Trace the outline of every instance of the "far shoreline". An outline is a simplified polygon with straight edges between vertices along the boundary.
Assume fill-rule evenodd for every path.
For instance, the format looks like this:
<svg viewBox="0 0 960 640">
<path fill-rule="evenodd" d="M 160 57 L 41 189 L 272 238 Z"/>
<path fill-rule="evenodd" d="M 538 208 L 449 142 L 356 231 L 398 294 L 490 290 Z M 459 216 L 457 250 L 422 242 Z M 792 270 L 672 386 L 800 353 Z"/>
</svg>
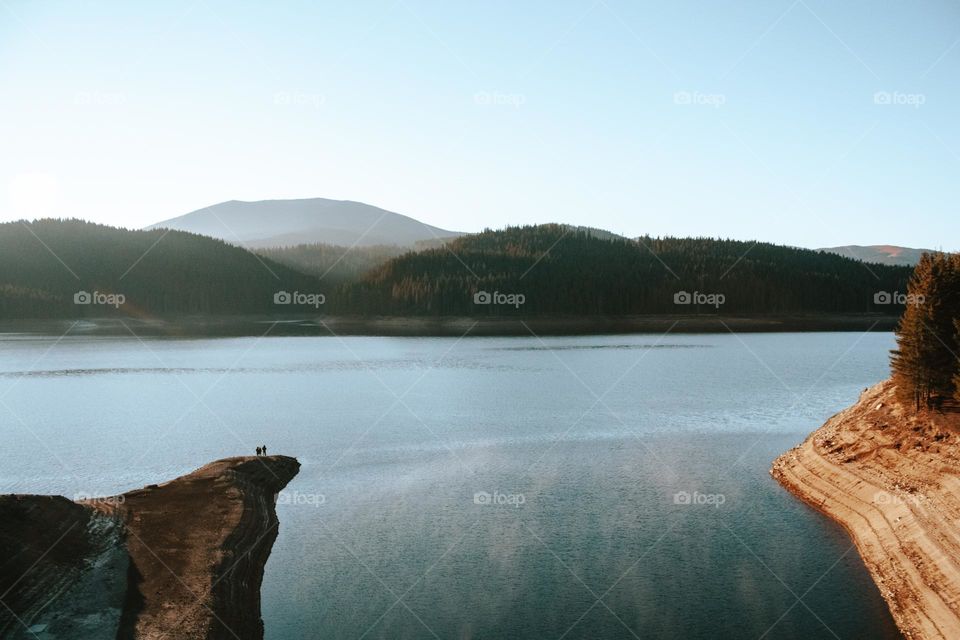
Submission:
<svg viewBox="0 0 960 640">
<path fill-rule="evenodd" d="M 693 334 L 816 332 L 891 332 L 897 327 L 898 314 L 819 314 L 764 316 L 682 315 L 602 316 L 500 316 L 490 317 L 436 316 L 375 317 L 302 315 L 298 316 L 189 316 L 170 318 L 130 318 L 22 319 L 0 320 L 0 334 L 99 336 L 202 337 L 282 336 L 479 337 L 562 336 L 684 333 Z"/>
</svg>

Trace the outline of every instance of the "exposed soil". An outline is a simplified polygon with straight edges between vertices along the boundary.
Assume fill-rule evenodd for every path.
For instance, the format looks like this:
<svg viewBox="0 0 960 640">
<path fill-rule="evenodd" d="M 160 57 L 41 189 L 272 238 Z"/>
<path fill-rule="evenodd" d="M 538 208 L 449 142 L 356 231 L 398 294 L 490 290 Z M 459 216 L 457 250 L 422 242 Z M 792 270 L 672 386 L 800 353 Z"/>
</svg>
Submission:
<svg viewBox="0 0 960 640">
<path fill-rule="evenodd" d="M 45 639 L 76 638 L 263 638 L 260 610 L 260 587 L 266 562 L 278 532 L 274 498 L 299 471 L 299 463 L 291 457 L 234 457 L 214 462 L 176 480 L 108 498 L 75 502 L 56 496 L 0 496 L 0 604 L 0 637 Z"/>
<path fill-rule="evenodd" d="M 886 381 L 864 391 L 856 404 L 833 417 L 803 443 L 775 460 L 771 474 L 794 494 L 846 527 L 904 636 L 913 639 L 960 639 L 960 414 L 955 409 L 940 411 L 907 409 L 895 400 L 893 382 Z"/>
</svg>

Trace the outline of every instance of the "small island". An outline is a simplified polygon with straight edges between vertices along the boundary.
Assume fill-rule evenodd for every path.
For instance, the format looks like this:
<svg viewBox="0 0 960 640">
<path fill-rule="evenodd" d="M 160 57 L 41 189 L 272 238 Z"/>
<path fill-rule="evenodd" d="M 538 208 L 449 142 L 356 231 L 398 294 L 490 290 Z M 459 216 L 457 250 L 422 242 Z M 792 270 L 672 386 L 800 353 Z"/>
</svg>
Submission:
<svg viewBox="0 0 960 640">
<path fill-rule="evenodd" d="M 295 458 L 274 455 L 259 457 L 238 457 L 219 460 L 172 481 L 115 496 L 72 501 L 60 496 L 0 495 L 0 593 L 5 607 L 0 610 L 0 636 L 7 638 L 57 639 L 158 638 L 263 638 L 263 625 L 260 613 L 260 590 L 264 568 L 279 530 L 274 498 L 298 473 L 300 465 Z"/>
<path fill-rule="evenodd" d="M 904 636 L 911 639 L 960 639 L 960 464 L 960 337 L 960 255 L 924 254 L 910 284 L 907 307 L 897 329 L 897 348 L 892 355 L 892 378 L 863 391 L 857 403 L 836 415 L 797 447 L 776 459 L 770 473 L 795 495 L 842 525 L 851 537 Z"/>
</svg>

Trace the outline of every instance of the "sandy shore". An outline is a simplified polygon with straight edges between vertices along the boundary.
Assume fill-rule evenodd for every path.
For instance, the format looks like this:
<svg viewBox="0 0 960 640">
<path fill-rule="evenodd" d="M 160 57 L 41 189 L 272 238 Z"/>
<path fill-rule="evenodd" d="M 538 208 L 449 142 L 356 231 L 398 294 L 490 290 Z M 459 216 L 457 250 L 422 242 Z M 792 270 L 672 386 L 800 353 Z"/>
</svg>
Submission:
<svg viewBox="0 0 960 640">
<path fill-rule="evenodd" d="M 960 414 L 921 411 L 917 416 L 896 402 L 890 380 L 864 391 L 856 404 L 833 417 L 803 443 L 775 460 L 771 472 L 787 489 L 846 528 L 905 637 L 913 639 L 960 639 L 960 430 Z"/>
</svg>

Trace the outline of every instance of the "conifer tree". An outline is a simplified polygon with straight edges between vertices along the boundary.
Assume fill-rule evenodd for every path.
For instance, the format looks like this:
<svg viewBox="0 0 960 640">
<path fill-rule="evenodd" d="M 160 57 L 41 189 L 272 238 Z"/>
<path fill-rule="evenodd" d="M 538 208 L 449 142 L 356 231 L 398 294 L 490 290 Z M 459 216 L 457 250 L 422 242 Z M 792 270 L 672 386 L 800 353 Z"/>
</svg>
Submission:
<svg viewBox="0 0 960 640">
<path fill-rule="evenodd" d="M 953 378 L 954 390 L 953 396 L 956 401 L 960 402 L 960 362 L 958 362 L 955 371 Z M 955 336 L 956 353 L 960 355 L 960 315 L 957 316 L 959 317 L 954 320 Z M 958 261 L 960 261 L 960 256 L 958 256 Z"/>
<path fill-rule="evenodd" d="M 922 403 L 929 397 L 931 389 L 931 372 L 927 363 L 932 362 L 933 336 L 926 329 L 926 308 L 924 304 L 907 304 L 896 331 L 897 348 L 891 352 L 891 367 L 898 397 L 904 404 L 913 405 L 918 411 Z M 908 286 L 908 299 L 917 302 L 924 302 L 929 289 L 934 270 L 934 257 L 925 253 L 917 265 Z"/>
<path fill-rule="evenodd" d="M 922 403 L 928 403 L 956 393 L 960 362 L 957 357 L 957 320 L 960 316 L 960 257 L 943 254 L 924 254 L 917 266 L 908 286 L 907 305 L 897 330 L 897 349 L 892 352 L 891 366 L 897 387 L 897 394 L 902 402 L 913 404 L 918 410 Z"/>
<path fill-rule="evenodd" d="M 933 259 L 933 266 L 923 304 L 927 332 L 932 334 L 933 341 L 930 360 L 927 364 L 932 373 L 931 384 L 932 391 L 941 396 L 950 396 L 954 388 L 953 377 L 957 372 L 956 337 L 954 322 L 960 315 L 960 260 L 955 256 L 944 254 L 936 254 Z"/>
</svg>

